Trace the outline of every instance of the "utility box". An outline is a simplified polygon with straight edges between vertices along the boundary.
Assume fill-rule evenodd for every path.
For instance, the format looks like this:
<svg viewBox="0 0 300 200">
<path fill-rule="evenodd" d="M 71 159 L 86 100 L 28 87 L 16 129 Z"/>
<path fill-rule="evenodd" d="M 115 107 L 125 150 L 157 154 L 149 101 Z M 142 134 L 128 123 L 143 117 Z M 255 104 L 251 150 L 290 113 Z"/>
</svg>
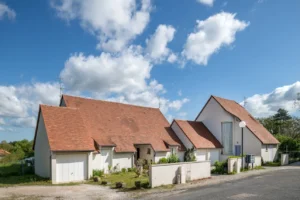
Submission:
<svg viewBox="0 0 300 200">
<path fill-rule="evenodd" d="M 255 156 L 251 154 L 247 154 L 249 155 L 246 155 L 245 160 L 246 163 L 250 164 L 254 164 L 255 162 Z"/>
</svg>

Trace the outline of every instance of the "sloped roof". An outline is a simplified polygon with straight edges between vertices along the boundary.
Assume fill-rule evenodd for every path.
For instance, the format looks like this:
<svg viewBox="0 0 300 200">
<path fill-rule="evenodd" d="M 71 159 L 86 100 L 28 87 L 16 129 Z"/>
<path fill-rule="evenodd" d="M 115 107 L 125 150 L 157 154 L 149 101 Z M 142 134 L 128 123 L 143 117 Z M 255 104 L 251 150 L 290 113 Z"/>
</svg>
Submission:
<svg viewBox="0 0 300 200">
<path fill-rule="evenodd" d="M 211 96 L 211 98 L 214 98 L 221 106 L 224 110 L 238 118 L 242 121 L 245 121 L 248 129 L 264 144 L 278 144 L 279 142 L 269 131 L 252 116 L 246 109 L 236 102 L 232 100 L 230 100 L 215 96 Z"/>
<path fill-rule="evenodd" d="M 223 148 L 221 144 L 202 122 L 179 120 L 175 119 L 173 123 L 175 122 L 195 147 L 196 148 Z"/>
<path fill-rule="evenodd" d="M 52 146 L 70 146 L 70 149 L 77 150 L 77 144 L 79 148 L 91 148 L 93 144 L 89 141 L 94 141 L 101 146 L 115 146 L 115 152 L 133 152 L 137 151 L 134 147 L 135 144 L 150 144 L 155 151 L 169 151 L 168 145 L 177 145 L 181 151 L 184 147 L 176 135 L 170 128 L 168 122 L 159 109 L 131 105 L 92 99 L 63 95 L 62 99 L 65 103 L 66 107 L 53 107 L 52 112 L 48 111 L 45 123 L 47 131 L 58 133 L 50 133 Z M 82 135 L 75 140 L 76 145 L 73 145 L 68 138 L 74 138 L 74 135 Z M 63 111 L 65 116 L 58 118 Z M 82 139 L 83 142 L 82 147 L 79 145 Z"/>
<path fill-rule="evenodd" d="M 10 153 L 10 152 L 7 151 L 3 149 L 0 149 L 0 156 L 3 156 L 11 154 Z"/>
<path fill-rule="evenodd" d="M 85 126 L 78 110 L 74 108 L 58 107 L 42 105 L 40 107 L 41 113 L 43 117 L 46 130 L 51 151 L 90 151 L 94 150 L 94 142 L 88 130 Z"/>
</svg>

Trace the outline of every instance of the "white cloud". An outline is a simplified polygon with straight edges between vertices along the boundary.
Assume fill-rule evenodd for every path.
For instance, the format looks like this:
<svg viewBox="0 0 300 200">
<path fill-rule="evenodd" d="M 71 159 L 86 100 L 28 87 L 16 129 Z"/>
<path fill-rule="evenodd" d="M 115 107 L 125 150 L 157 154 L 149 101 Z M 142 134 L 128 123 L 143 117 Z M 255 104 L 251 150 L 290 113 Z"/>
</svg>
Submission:
<svg viewBox="0 0 300 200">
<path fill-rule="evenodd" d="M 3 118 L 0 118 L 0 125 L 5 125 L 6 124 Z"/>
<path fill-rule="evenodd" d="M 190 99 L 185 98 L 181 100 L 176 100 L 170 103 L 169 106 L 171 108 L 177 111 L 180 110 L 180 109 L 182 106 L 184 104 L 190 101 L 188 100 Z"/>
<path fill-rule="evenodd" d="M 0 3 L 0 20 L 4 18 L 5 16 L 9 19 L 11 20 L 15 19 L 16 15 L 16 12 L 12 9 L 8 7 L 8 6 L 1 2 Z"/>
<path fill-rule="evenodd" d="M 186 58 L 186 59 L 191 60 L 198 64 L 206 65 L 211 55 L 215 53 L 223 46 L 227 46 L 231 44 L 235 41 L 235 36 L 237 32 L 245 29 L 249 24 L 249 22 L 241 21 L 235 18 L 236 14 L 221 12 L 206 19 L 202 21 L 197 20 L 197 25 L 193 33 L 189 34 L 182 53 Z"/>
<path fill-rule="evenodd" d="M 297 93 L 300 93 L 300 82 L 298 81 L 293 84 L 280 87 L 276 88 L 275 90 L 270 93 L 264 94 L 256 94 L 246 99 L 246 108 L 250 113 L 256 117 L 266 117 L 275 114 L 279 108 L 283 108 L 290 112 L 291 114 L 295 112 L 297 110 L 297 106 L 295 105 L 295 101 L 297 98 Z M 242 106 L 245 102 L 241 102 Z"/>
<path fill-rule="evenodd" d="M 51 0 L 51 6 L 57 11 L 57 15 L 61 18 L 69 22 L 74 19 L 78 19 L 83 29 L 92 33 L 100 41 L 97 47 L 106 51 L 115 52 L 120 51 L 125 48 L 127 44 L 137 36 L 143 32 L 148 23 L 150 18 L 151 4 L 151 0 L 142 0 L 137 2 L 136 0 L 84 0 L 86 1 L 78 0 Z"/>
<path fill-rule="evenodd" d="M 164 59 L 169 55 L 171 56 L 168 58 L 169 62 L 173 62 L 177 59 L 175 54 L 171 54 L 171 50 L 167 47 L 167 44 L 173 40 L 175 32 L 175 28 L 169 25 L 164 25 L 160 24 L 157 28 L 155 32 L 150 38 L 146 40 L 147 46 L 146 51 L 150 56 L 152 59 L 156 60 L 160 60 L 160 61 Z"/>
<path fill-rule="evenodd" d="M 125 50 L 118 54 L 114 54 L 102 52 L 99 56 L 84 56 L 81 52 L 81 54 L 71 56 L 67 61 L 64 68 L 61 73 L 61 77 L 64 84 L 68 89 L 79 91 L 86 90 L 90 92 L 105 93 L 107 94 L 112 93 L 120 93 L 136 91 L 144 91 L 147 87 L 147 81 L 150 77 L 150 73 L 152 66 L 149 60 L 146 59 L 140 52 L 139 47 L 130 47 L 129 49 Z"/>
<path fill-rule="evenodd" d="M 214 0 L 197 0 L 197 2 L 198 2 L 205 5 L 209 6 L 213 6 Z"/>
<path fill-rule="evenodd" d="M 142 51 L 140 47 L 132 46 L 130 48 L 117 54 L 107 53 L 102 52 L 99 56 L 85 56 L 82 54 L 71 56 L 65 64 L 65 68 L 61 71 L 61 78 L 66 88 L 70 91 L 89 92 L 93 98 L 100 99 L 106 99 L 112 101 L 152 107 L 159 107 L 165 114 L 169 110 L 179 110 L 183 104 L 187 103 L 189 99 L 175 100 L 173 101 L 165 98 L 162 96 L 166 91 L 162 84 L 159 83 L 155 80 L 150 80 L 150 72 L 152 68 L 151 61 L 142 55 Z"/>
<path fill-rule="evenodd" d="M 167 61 L 171 63 L 173 63 L 177 61 L 178 59 L 176 54 L 172 53 L 171 53 L 168 58 Z"/>
<path fill-rule="evenodd" d="M 40 83 L 36 82 L 38 83 L 25 84 L 17 86 L 0 86 L 0 117 L 7 119 L 7 124 L 14 126 L 22 126 L 31 127 L 35 126 L 35 118 L 37 114 L 39 104 L 59 105 L 59 83 Z"/>
</svg>

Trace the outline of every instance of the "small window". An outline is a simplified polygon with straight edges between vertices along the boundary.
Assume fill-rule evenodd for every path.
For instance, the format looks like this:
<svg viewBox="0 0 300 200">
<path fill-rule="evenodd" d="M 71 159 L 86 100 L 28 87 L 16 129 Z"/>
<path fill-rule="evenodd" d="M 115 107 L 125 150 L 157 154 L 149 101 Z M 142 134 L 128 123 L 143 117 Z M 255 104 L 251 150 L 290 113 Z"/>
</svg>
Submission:
<svg viewBox="0 0 300 200">
<path fill-rule="evenodd" d="M 147 154 L 151 154 L 151 149 L 149 147 L 147 150 Z"/>
<path fill-rule="evenodd" d="M 268 145 L 266 145 L 266 152 L 268 152 Z"/>
</svg>

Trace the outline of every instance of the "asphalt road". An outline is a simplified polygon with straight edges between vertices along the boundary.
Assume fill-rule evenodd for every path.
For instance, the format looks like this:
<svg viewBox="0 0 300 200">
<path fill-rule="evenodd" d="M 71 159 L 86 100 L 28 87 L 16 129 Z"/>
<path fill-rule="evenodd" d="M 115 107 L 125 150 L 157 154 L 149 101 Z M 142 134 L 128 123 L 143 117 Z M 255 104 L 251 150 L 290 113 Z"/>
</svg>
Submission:
<svg viewBox="0 0 300 200">
<path fill-rule="evenodd" d="M 291 200 L 295 199 L 300 200 L 300 166 L 293 169 L 289 169 L 271 172 L 261 175 L 247 178 L 236 181 L 224 183 L 218 185 L 196 188 L 191 189 L 184 191 L 180 193 L 172 194 L 169 196 L 165 196 L 161 199 L 172 200 L 197 200 L 201 199 L 206 200 L 222 200 L 226 199 L 239 200 L 282 200 Z"/>
</svg>

